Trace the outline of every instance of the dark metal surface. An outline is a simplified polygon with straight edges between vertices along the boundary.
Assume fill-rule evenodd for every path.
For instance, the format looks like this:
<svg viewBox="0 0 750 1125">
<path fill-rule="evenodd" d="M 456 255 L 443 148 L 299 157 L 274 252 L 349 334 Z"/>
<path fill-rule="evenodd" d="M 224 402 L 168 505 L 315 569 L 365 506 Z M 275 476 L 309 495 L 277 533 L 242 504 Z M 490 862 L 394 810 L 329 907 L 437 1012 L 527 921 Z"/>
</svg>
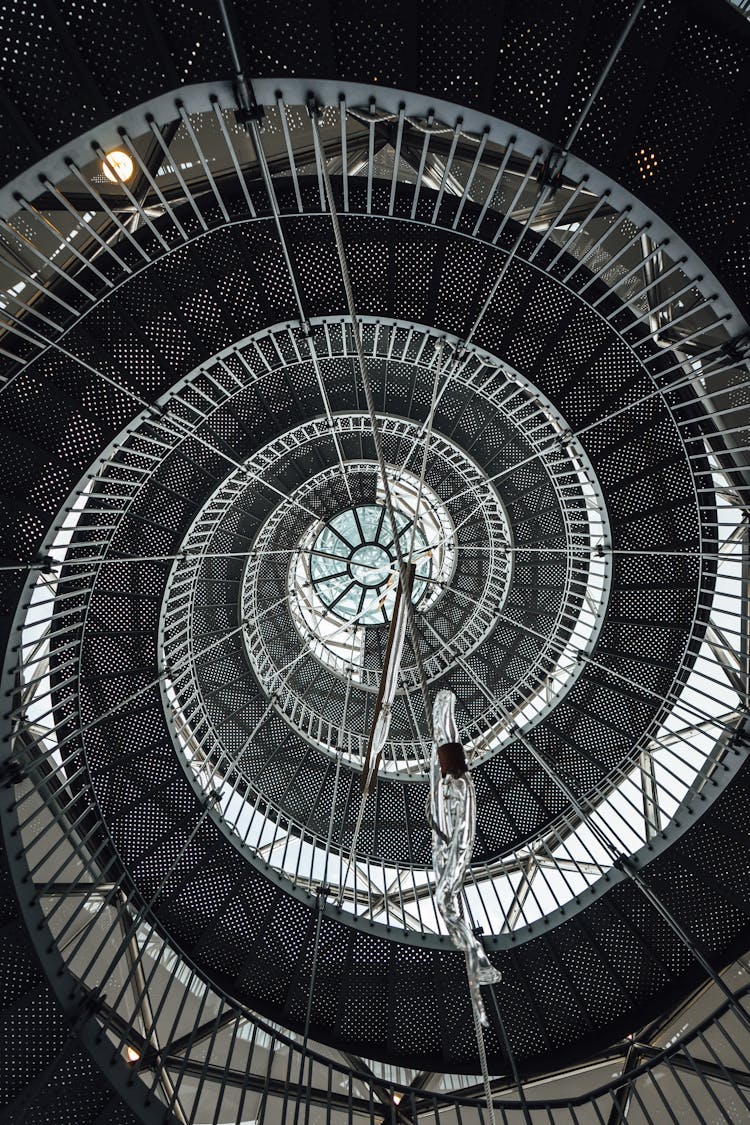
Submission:
<svg viewBox="0 0 750 1125">
<path fill-rule="evenodd" d="M 232 999 L 334 1047 L 425 1070 L 474 1071 L 476 1050 L 461 958 L 444 941 L 346 917 L 245 854 L 186 777 L 164 714 L 156 639 L 163 595 L 190 522 L 234 463 L 320 409 L 310 366 L 276 370 L 270 350 L 267 375 L 164 450 L 108 543 L 112 555 L 138 559 L 103 567 L 95 584 L 69 570 L 59 612 L 83 642 L 73 690 L 64 634 L 52 648 L 51 683 L 66 759 L 85 766 L 70 785 L 87 834 L 125 889 L 204 976 Z M 650 334 L 651 324 L 549 241 L 531 266 L 518 253 L 481 321 L 475 340 L 541 389 L 580 438 L 604 494 L 616 552 L 606 620 L 573 688 L 530 737 L 578 795 L 607 785 L 614 771 L 636 764 L 640 743 L 690 673 L 705 631 L 715 574 L 716 516 L 703 440 L 742 485 L 742 476 L 690 386 L 656 397 L 643 363 L 667 386 L 673 359 Z M 32 565 L 60 522 L 63 506 L 104 449 L 121 439 L 143 406 L 162 400 L 152 418 L 168 426 L 189 418 L 190 395 L 213 395 L 205 367 L 238 340 L 296 318 L 296 304 L 266 209 L 251 221 L 236 186 L 185 204 L 177 189 L 169 200 L 191 237 L 228 205 L 233 222 L 144 267 L 167 223 L 160 220 L 117 242 L 117 254 L 136 274 L 89 309 L 85 289 L 101 296 L 109 264 L 96 259 L 57 279 L 37 311 L 71 311 L 65 345 L 21 366 L 5 352 L 0 461 L 4 482 L 0 551 L 8 564 Z M 636 858 L 637 872 L 689 934 L 685 941 L 619 871 L 533 927 L 485 940 L 503 974 L 502 1021 L 488 1037 L 491 1067 L 504 1072 L 510 1052 L 526 1074 L 587 1057 L 673 1005 L 703 979 L 689 945 L 717 969 L 749 945 L 750 796 L 745 742 L 739 738 L 703 795 Z M 377 11 L 351 4 L 238 4 L 238 24 L 253 76 L 288 74 L 396 87 L 473 107 L 561 145 L 586 104 L 633 5 L 587 0 L 574 10 L 550 4 L 399 5 Z M 750 231 L 747 207 L 750 40 L 747 24 L 725 4 L 648 0 L 574 139 L 573 152 L 624 185 L 683 235 L 747 309 Z M 0 4 L 0 40 L 20 43 L 37 20 L 33 45 L 18 58 L 0 50 L 0 151 L 9 177 L 96 122 L 165 91 L 228 75 L 227 51 L 217 12 L 169 0 L 106 9 L 95 16 L 64 0 Z M 408 320 L 463 339 L 485 304 L 500 256 L 516 249 L 520 226 L 510 219 L 493 249 L 496 227 L 477 205 L 423 188 L 411 222 L 412 193 L 395 180 L 349 182 L 349 210 L 387 212 L 342 216 L 359 312 L 376 320 Z M 266 720 L 241 766 L 265 803 L 322 841 L 333 806 L 344 842 L 352 840 L 355 773 L 348 768 L 334 781 L 333 765 L 274 717 Z M 75 1038 L 65 1038 L 60 1010 L 29 959 L 30 1022 L 47 1025 L 44 1045 L 3 1095 L 13 1122 L 56 1087 L 56 1121 L 128 1120 Z M 508 466 L 504 495 L 517 546 L 565 547 L 559 499 L 543 474 L 512 469 L 529 451 L 514 433 L 452 389 L 435 421 L 490 472 Z M 546 829 L 569 804 L 521 740 L 476 769 L 480 814 L 477 859 L 492 859 Z M 520 664 L 536 660 L 561 604 L 559 567 L 531 550 L 518 554 L 504 614 L 472 664 L 500 692 L 512 693 Z M 196 679 L 212 724 L 226 746 L 240 749 L 266 704 L 236 634 L 196 661 Z M 429 864 L 423 785 L 380 779 L 378 805 L 365 819 L 360 846 L 369 857 L 420 866 Z M 346 311 L 326 214 L 285 217 L 284 226 L 309 317 L 336 318 Z M 240 561 L 207 562 L 196 584 L 195 643 L 239 626 Z M 372 373 L 385 410 L 423 422 L 430 389 L 413 364 Z M 222 551 L 240 551 L 251 541 L 264 508 L 257 495 L 216 533 Z M 341 684 L 303 669 L 298 682 L 317 709 L 344 709 Z M 326 368 L 335 411 L 359 408 L 348 364 Z M 10 637 L 24 574 L 0 571 L 3 637 Z M 69 556 L 87 557 L 87 535 L 106 534 L 108 512 L 90 502 Z M 283 210 L 296 192 L 312 212 L 319 182 L 301 172 L 277 183 Z M 623 1119 L 645 1050 L 629 1054 L 628 1082 L 610 1105 L 612 1121 Z M 464 671 L 454 667 L 451 682 L 477 717 L 484 700 Z M 278 486 L 294 488 L 311 465 L 279 466 Z M 377 143 L 399 145 L 398 125 L 380 124 Z M 287 577 L 281 566 L 265 576 L 278 597 Z M 19 335 L 11 355 L 26 361 L 34 349 Z M 331 449 L 320 443 L 315 466 L 333 464 Z M 279 631 L 280 659 L 291 652 L 285 624 Z M 403 158 L 414 172 L 420 149 L 406 147 Z M 25 982 L 7 1006 L 23 1011 Z M 284 1089 L 266 1076 L 264 1095 Z M 155 202 L 141 181 L 138 199 Z M 524 254 L 540 240 L 529 231 Z"/>
<path fill-rule="evenodd" d="M 89 607 L 80 697 L 87 760 L 101 814 L 125 867 L 145 898 L 158 891 L 157 915 L 170 935 L 216 982 L 257 1009 L 301 1029 L 306 1005 L 313 900 L 289 893 L 229 846 L 208 817 L 192 835 L 200 808 L 179 767 L 163 719 L 158 688 L 145 686 L 159 674 L 154 643 L 159 603 L 170 564 L 151 562 L 105 567 Z M 614 1035 L 696 982 L 689 955 L 626 885 L 619 884 L 576 917 L 541 935 L 491 941 L 509 984 L 505 1003 L 507 1034 L 517 1056 L 533 1067 L 555 1052 L 585 1053 L 600 1034 Z M 473 1031 L 457 954 L 390 934 L 364 930 L 327 909 L 310 1021 L 314 1036 L 371 1055 L 457 1069 L 473 1066 Z M 640 587 L 637 556 L 618 560 L 608 615 L 591 668 L 533 738 L 552 760 L 562 760 L 583 790 L 627 752 L 621 739 L 609 737 L 602 716 L 623 713 L 617 724 L 632 738 L 652 720 L 692 629 L 692 602 L 685 595 L 698 576 L 696 561 L 666 556 L 650 560 Z M 504 355 L 562 407 L 573 428 L 605 414 L 624 391 L 638 398 L 646 389 L 619 335 L 608 341 L 587 328 L 587 307 L 538 293 L 538 286 L 555 284 L 518 262 L 497 311 L 488 318 L 482 342 Z M 599 427 L 585 444 L 605 491 L 616 545 L 632 545 L 647 511 L 650 545 L 689 551 L 701 542 L 691 474 L 686 468 L 680 435 L 658 399 L 630 426 Z M 115 295 L 112 310 L 149 309 L 141 333 L 161 332 L 169 383 L 233 337 L 239 326 L 214 322 L 215 335 L 203 340 L 171 301 L 189 309 L 191 295 L 218 267 L 242 269 L 236 231 L 203 238 L 200 272 L 175 259 L 158 284 L 146 270 Z M 159 483 L 201 470 L 206 483 L 221 476 L 223 461 L 195 440 L 157 467 L 153 481 L 120 525 L 113 543 L 114 554 L 169 554 L 177 551 L 200 494 L 195 485 L 169 493 Z M 561 800 L 519 745 L 508 759 L 497 759 L 478 771 L 483 845 L 491 855 L 507 844 L 512 818 L 498 815 L 498 794 L 522 786 L 527 794 L 512 809 L 528 808 L 528 821 L 514 829 L 519 839 L 548 820 Z M 348 238 L 382 261 L 382 270 L 354 275 L 363 311 L 387 317 L 394 291 L 402 314 L 410 287 L 391 264 L 394 245 L 383 222 L 346 220 Z M 233 460 L 243 460 L 263 435 L 256 401 L 246 396 L 230 412 L 213 416 L 209 434 Z M 105 301 L 71 333 L 79 349 L 104 331 L 121 356 L 117 381 L 139 379 L 143 364 L 127 362 L 127 350 L 135 347 L 133 315 L 117 322 Z M 227 702 L 222 704 L 221 665 L 210 659 L 213 718 L 222 730 L 238 718 L 246 732 L 254 723 L 253 680 L 227 664 Z M 269 754 L 284 770 L 314 768 L 297 798 L 319 790 L 320 762 L 271 724 Z M 671 587 L 675 609 L 659 640 L 674 651 L 656 666 L 643 651 L 643 625 L 629 628 L 627 602 L 635 624 L 654 617 Z M 315 222 L 289 225 L 294 255 L 303 263 L 326 254 L 326 235 Z M 306 417 L 304 399 L 280 396 L 281 384 L 271 376 L 275 424 L 282 430 Z M 236 591 L 207 601 L 205 629 L 231 627 L 236 617 Z M 105 405 L 94 426 L 80 429 L 84 463 L 114 430 Z M 727 912 L 724 929 L 709 940 L 717 953 L 745 940 L 745 914 Z M 385 783 L 380 836 L 365 845 L 404 852 L 404 834 L 389 830 Z M 188 831 L 191 843 L 178 877 L 161 891 L 162 877 Z M 45 370 L 44 388 L 73 390 L 56 359 Z M 287 304 L 268 310 L 265 299 L 256 305 L 259 328 L 267 317 L 284 322 L 293 312 Z M 536 1021 L 508 998 L 521 983 L 532 992 Z M 656 508 L 648 480 L 662 481 L 670 474 L 672 500 Z M 435 271 L 448 256 L 449 243 L 433 229 L 429 238 Z M 476 297 L 468 288 L 465 321 L 445 325 L 460 330 L 482 298 L 482 267 Z M 450 401 L 437 421 L 449 431 L 463 404 Z M 592 356 L 606 357 L 610 379 L 599 381 L 592 372 Z M 576 364 L 564 350 L 568 332 L 574 332 L 581 350 Z M 269 281 L 254 280 L 255 293 L 272 290 L 273 259 L 266 257 Z M 529 317 L 534 300 L 563 319 Z M 332 304 L 316 306 L 315 271 L 306 283 L 315 314 Z M 399 1003 L 390 1004 L 382 982 L 396 979 Z M 412 821 L 418 834 L 420 790 L 414 786 Z M 260 264 L 267 236 L 257 223 L 260 242 L 251 257 Z M 428 862 L 424 843 L 411 842 L 416 862 Z M 346 381 L 335 408 L 352 409 Z M 711 511 L 705 509 L 703 538 L 712 540 Z M 459 440 L 476 444 L 477 432 L 459 432 Z M 640 960 L 643 949 L 659 949 L 658 958 Z M 130 744 L 134 726 L 142 733 L 140 746 Z M 242 230 L 243 253 L 255 229 Z M 637 490 L 627 465 L 639 465 Z M 253 301 L 243 304 L 247 332 Z M 70 425 L 59 413 L 47 426 Z M 441 327 L 439 306 L 426 312 Z M 212 891 L 219 871 L 223 894 Z M 410 229 L 400 224 L 400 247 Z M 531 521 L 530 539 L 543 534 Z M 607 950 L 592 961 L 591 948 Z M 586 383 L 587 395 L 572 392 Z"/>
<path fill-rule="evenodd" d="M 412 91 L 490 113 L 561 145 L 580 114 L 631 11 L 630 1 L 594 0 L 566 6 L 554 0 L 536 3 L 532 13 L 521 0 L 498 7 L 480 0 L 464 4 L 391 5 L 376 11 L 361 3 L 301 3 L 273 5 L 243 0 L 237 4 L 238 23 L 249 74 L 255 78 L 289 75 L 364 83 L 376 95 L 380 86 Z M 710 0 L 652 0 L 646 3 L 575 140 L 572 151 L 633 191 L 687 238 L 746 310 L 748 299 L 748 216 L 741 199 L 750 174 L 748 74 L 750 70 L 750 25 L 731 5 Z M 34 38 L 34 48 L 19 56 L 6 54 L 0 72 L 4 101 L 3 169 L 8 178 L 92 125 L 174 87 L 231 76 L 229 56 L 218 11 L 201 4 L 163 0 L 86 13 L 67 0 L 21 5 L 6 3 L 0 10 L 0 38 L 10 45 L 45 13 L 52 18 L 49 33 Z M 655 155 L 657 171 L 644 179 L 637 161 L 642 149 Z"/>
</svg>

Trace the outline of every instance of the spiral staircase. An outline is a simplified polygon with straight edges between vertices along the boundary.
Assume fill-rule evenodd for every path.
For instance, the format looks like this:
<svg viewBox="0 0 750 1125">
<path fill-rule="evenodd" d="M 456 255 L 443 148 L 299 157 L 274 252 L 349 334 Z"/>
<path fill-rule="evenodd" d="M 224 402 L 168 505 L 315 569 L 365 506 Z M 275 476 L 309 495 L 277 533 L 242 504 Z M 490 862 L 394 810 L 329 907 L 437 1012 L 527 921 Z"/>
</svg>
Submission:
<svg viewBox="0 0 750 1125">
<path fill-rule="evenodd" d="M 506 1122 L 511 1125 L 750 1120 L 750 823 L 747 481 L 750 428 L 750 30 L 744 4 L 718 0 L 608 0 L 392 4 L 160 0 L 84 5 L 73 0 L 0 0 L 0 414 L 3 670 L 0 1103 L 8 1123 Z M 477 1041 L 464 965 L 434 904 L 427 800 L 431 701 L 441 687 L 452 690 L 477 792 L 477 837 L 461 908 L 503 980 L 484 992 L 490 1025 Z M 371 796 L 359 794 L 404 556 L 416 562 L 411 617 L 384 758 Z"/>
</svg>

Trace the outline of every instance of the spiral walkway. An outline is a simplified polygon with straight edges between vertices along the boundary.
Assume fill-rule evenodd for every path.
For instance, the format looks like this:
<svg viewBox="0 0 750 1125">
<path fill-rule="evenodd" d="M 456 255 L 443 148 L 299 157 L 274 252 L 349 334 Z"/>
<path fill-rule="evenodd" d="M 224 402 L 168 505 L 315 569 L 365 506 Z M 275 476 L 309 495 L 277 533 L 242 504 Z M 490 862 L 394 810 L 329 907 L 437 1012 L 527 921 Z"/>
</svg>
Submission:
<svg viewBox="0 0 750 1125">
<path fill-rule="evenodd" d="M 460 1121 L 475 1122 L 743 1120 L 750 1110 L 749 908 L 750 814 L 747 593 L 748 310 L 748 22 L 729 2 L 524 4 L 397 7 L 375 14 L 365 5 L 139 3 L 94 14 L 62 0 L 0 5 L 0 102 L 6 186 L 0 190 L 0 381 L 4 664 L 2 1040 L 9 1065 L 1 1090 L 8 1122 Z M 430 701 L 441 687 L 454 690 L 478 796 L 477 842 L 462 907 L 503 979 L 488 995 L 487 1061 L 497 1104 L 487 1106 L 464 967 L 433 904 L 430 834 L 425 817 Z M 363 802 L 359 790 L 403 557 L 415 561 L 412 613 L 388 741 L 375 792 Z"/>
</svg>

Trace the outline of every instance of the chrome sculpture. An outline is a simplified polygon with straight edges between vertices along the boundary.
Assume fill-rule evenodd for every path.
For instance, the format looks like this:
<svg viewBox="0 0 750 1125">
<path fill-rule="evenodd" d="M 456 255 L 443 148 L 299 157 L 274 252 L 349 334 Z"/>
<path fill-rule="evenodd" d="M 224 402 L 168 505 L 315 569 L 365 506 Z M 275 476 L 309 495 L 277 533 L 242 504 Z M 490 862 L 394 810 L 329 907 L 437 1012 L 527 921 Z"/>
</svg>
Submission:
<svg viewBox="0 0 750 1125">
<path fill-rule="evenodd" d="M 436 880 L 434 898 L 437 910 L 444 920 L 451 942 L 465 953 L 467 973 L 475 1020 L 484 1027 L 489 1026 L 480 990 L 480 985 L 490 985 L 501 981 L 501 973 L 493 967 L 480 943 L 461 913 L 459 899 L 465 876 L 471 862 L 476 828 L 476 794 L 455 721 L 455 694 L 442 689 L 436 696 L 433 708 L 433 742 L 430 767 L 430 790 L 426 815 L 432 831 L 433 868 Z"/>
</svg>

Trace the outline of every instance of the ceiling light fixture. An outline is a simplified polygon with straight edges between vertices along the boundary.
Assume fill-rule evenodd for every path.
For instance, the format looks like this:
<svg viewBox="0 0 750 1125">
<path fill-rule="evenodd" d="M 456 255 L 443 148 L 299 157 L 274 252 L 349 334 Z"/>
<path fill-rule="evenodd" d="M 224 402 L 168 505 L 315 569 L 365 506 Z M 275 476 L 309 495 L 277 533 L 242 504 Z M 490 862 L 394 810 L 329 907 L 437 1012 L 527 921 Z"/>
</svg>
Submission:
<svg viewBox="0 0 750 1125">
<path fill-rule="evenodd" d="M 104 176 L 112 183 L 125 182 L 132 177 L 134 169 L 133 161 L 128 154 L 120 150 L 113 150 L 105 155 L 101 165 Z"/>
</svg>

